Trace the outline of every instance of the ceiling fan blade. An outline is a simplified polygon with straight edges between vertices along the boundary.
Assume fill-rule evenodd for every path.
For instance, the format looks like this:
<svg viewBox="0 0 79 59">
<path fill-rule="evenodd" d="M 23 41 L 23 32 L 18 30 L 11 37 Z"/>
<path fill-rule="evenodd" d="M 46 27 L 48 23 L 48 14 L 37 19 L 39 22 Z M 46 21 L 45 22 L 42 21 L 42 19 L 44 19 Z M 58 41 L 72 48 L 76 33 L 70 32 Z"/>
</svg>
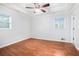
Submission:
<svg viewBox="0 0 79 59">
<path fill-rule="evenodd" d="M 47 7 L 51 5 L 49 3 L 42 6 L 43 7 Z"/>
<path fill-rule="evenodd" d="M 24 7 L 30 9 L 34 9 L 34 7 Z"/>
<path fill-rule="evenodd" d="M 45 13 L 46 11 L 42 9 L 40 10 Z"/>
</svg>

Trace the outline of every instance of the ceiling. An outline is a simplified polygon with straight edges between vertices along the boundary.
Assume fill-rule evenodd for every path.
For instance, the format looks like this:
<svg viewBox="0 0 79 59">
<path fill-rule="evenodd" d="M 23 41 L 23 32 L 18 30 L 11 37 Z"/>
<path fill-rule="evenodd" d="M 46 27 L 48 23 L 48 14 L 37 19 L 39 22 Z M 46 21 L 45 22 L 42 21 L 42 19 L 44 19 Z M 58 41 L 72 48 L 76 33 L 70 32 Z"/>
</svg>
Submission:
<svg viewBox="0 0 79 59">
<path fill-rule="evenodd" d="M 27 14 L 33 14 L 34 10 L 32 9 L 28 9 L 24 8 L 27 6 L 28 7 L 33 7 L 35 5 L 32 3 L 3 3 L 2 5 L 6 6 L 10 8 L 14 9 Z M 48 9 L 49 14 L 50 13 L 55 12 L 59 12 L 63 11 L 63 12 L 71 10 L 71 8 L 72 8 L 74 4 L 72 3 L 50 3 L 50 7 Z M 41 5 L 46 4 L 44 3 L 38 3 Z"/>
</svg>

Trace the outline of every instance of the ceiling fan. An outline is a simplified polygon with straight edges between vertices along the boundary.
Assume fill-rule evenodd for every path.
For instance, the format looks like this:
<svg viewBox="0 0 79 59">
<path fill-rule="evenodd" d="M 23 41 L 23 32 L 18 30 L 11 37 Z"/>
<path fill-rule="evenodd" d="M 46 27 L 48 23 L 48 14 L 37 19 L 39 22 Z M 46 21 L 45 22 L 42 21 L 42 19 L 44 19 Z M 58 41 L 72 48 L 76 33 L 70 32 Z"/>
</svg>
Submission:
<svg viewBox="0 0 79 59">
<path fill-rule="evenodd" d="M 50 6 L 50 5 L 51 4 L 47 3 L 41 6 L 39 3 L 33 3 L 34 7 L 26 7 L 24 8 L 30 9 L 34 9 L 34 13 L 40 12 L 40 11 L 44 13 L 46 12 L 46 8 Z"/>
</svg>

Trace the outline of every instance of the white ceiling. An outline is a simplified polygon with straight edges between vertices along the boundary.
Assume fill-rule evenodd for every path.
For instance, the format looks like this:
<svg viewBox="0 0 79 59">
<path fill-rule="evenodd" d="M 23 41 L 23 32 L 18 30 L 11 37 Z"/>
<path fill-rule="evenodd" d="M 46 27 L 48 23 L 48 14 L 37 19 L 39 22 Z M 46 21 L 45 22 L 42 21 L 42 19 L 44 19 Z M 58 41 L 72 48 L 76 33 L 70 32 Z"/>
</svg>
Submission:
<svg viewBox="0 0 79 59">
<path fill-rule="evenodd" d="M 22 12 L 27 14 L 31 14 L 35 11 L 32 9 L 28 9 L 24 8 L 27 6 L 28 7 L 33 7 L 35 5 L 32 3 L 4 3 L 1 5 L 4 5 L 8 7 Z M 50 7 L 48 8 L 48 12 L 52 12 L 50 13 L 54 12 L 58 12 L 63 11 L 63 12 L 71 10 L 71 8 L 72 8 L 74 4 L 72 3 L 50 3 Z M 44 3 L 38 3 L 41 5 L 46 4 Z"/>
</svg>

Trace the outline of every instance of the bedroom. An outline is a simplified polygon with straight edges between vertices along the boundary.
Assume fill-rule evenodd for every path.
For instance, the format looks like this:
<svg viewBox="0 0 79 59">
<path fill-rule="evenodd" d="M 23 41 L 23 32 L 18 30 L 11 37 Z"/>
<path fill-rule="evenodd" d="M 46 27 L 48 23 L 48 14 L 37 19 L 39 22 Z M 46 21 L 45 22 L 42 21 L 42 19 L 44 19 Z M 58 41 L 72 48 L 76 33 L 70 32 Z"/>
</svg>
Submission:
<svg viewBox="0 0 79 59">
<path fill-rule="evenodd" d="M 21 56 L 32 55 L 37 56 L 41 55 L 45 56 L 50 55 L 48 56 L 55 55 L 77 55 L 75 54 L 79 55 L 78 48 L 79 50 L 79 42 L 78 44 L 79 40 L 78 41 L 79 32 L 78 34 L 79 28 L 78 29 L 79 21 L 78 19 L 79 15 L 79 3 L 0 3 L 0 55 L 4 55 L 8 56 L 9 55 L 18 56 L 23 55 Z M 58 50 L 52 50 L 52 47 L 56 48 Z M 27 50 L 29 51 L 24 52 L 27 47 L 28 48 Z M 67 48 L 67 51 L 64 50 Z M 63 50 L 65 51 L 60 51 Z M 11 52 L 6 52 L 9 51 Z M 2 20 L 3 18 L 3 22 Z M 41 42 L 40 40 L 41 38 Z M 56 47 L 55 45 L 56 43 Z M 18 47 L 19 45 L 19 49 Z M 17 50 L 18 48 L 18 52 Z M 45 6 L 47 7 L 44 7 Z M 1 23 L 2 22 L 4 23 Z M 35 41 L 32 41 L 33 40 Z M 64 46 L 66 47 L 63 47 Z M 30 50 L 31 49 L 33 50 Z M 35 52 L 36 51 L 38 52 Z M 67 52 L 68 51 L 70 52 Z"/>
</svg>

